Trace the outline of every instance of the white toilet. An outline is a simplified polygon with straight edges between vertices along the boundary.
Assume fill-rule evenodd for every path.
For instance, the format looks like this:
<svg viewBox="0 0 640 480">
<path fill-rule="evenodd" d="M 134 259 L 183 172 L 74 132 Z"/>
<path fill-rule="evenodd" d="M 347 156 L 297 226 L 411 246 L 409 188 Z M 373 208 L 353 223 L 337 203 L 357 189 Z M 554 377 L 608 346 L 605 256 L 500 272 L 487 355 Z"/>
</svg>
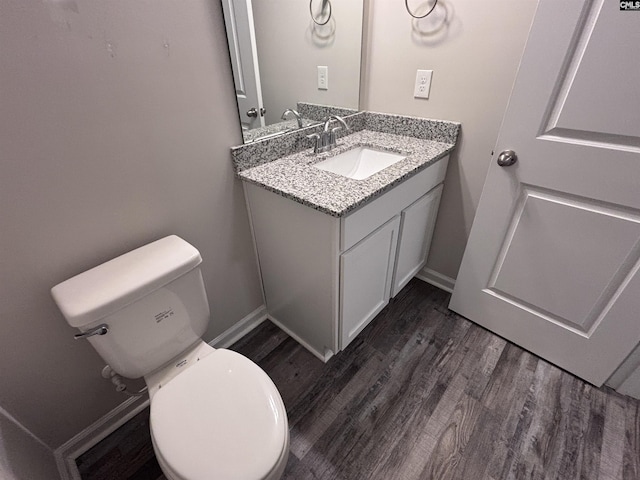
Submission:
<svg viewBox="0 0 640 480">
<path fill-rule="evenodd" d="M 51 294 L 70 325 L 79 328 L 105 361 L 118 373 L 129 378 L 144 377 L 149 390 L 151 410 L 151 436 L 158 461 L 166 477 L 171 480 L 227 480 L 231 479 L 270 480 L 280 478 L 286 465 L 289 448 L 288 422 L 284 405 L 278 390 L 266 373 L 246 357 L 227 349 L 214 349 L 201 339 L 209 320 L 209 308 L 199 265 L 203 259 L 195 248 L 177 236 L 169 236 L 130 252 L 74 277 L 54 287 Z"/>
</svg>

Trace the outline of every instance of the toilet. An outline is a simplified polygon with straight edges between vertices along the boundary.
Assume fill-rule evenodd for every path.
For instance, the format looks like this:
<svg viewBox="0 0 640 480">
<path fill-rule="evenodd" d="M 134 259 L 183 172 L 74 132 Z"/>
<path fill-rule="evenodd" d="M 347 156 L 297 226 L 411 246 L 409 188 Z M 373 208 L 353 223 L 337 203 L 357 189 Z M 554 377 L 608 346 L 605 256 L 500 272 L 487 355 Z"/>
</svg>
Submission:
<svg viewBox="0 0 640 480">
<path fill-rule="evenodd" d="M 262 369 L 244 356 L 226 349 L 215 349 L 201 339 L 209 321 L 209 307 L 199 266 L 202 260 L 199 251 L 179 237 L 171 235 L 134 250 L 52 287 L 52 296 L 69 324 L 82 332 L 76 338 L 86 338 L 114 371 L 128 378 L 144 377 L 150 396 L 150 428 L 154 451 L 164 475 L 171 480 L 207 480 L 218 479 L 275 480 L 281 477 L 287 463 L 289 448 L 288 422 L 283 401 L 274 383 Z"/>
</svg>

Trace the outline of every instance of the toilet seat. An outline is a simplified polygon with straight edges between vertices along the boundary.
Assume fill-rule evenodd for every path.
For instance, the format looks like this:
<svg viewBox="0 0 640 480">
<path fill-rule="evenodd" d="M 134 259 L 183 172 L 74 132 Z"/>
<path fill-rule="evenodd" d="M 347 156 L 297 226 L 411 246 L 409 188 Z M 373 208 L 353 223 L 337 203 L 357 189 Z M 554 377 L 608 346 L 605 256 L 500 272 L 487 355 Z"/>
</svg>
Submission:
<svg viewBox="0 0 640 480">
<path fill-rule="evenodd" d="M 243 479 L 260 480 L 268 477 L 272 471 L 278 467 L 288 446 L 288 424 L 283 402 L 274 384 L 265 372 L 247 358 L 230 350 L 219 349 L 206 356 L 161 387 L 152 398 L 150 419 L 152 440 L 161 464 L 177 479 L 202 480 L 219 479 Z"/>
</svg>

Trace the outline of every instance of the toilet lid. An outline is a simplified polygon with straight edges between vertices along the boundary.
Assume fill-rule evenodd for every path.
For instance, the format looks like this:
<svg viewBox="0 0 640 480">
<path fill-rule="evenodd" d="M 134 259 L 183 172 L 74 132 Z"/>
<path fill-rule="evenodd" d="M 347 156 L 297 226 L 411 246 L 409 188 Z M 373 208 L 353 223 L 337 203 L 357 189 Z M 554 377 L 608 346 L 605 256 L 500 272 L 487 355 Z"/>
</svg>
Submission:
<svg viewBox="0 0 640 480">
<path fill-rule="evenodd" d="M 249 479 L 254 480 L 264 478 L 274 467 L 282 454 L 286 439 L 288 425 L 282 400 L 274 384 L 265 372 L 247 358 L 230 350 L 217 349 L 178 375 L 156 392 L 151 402 L 150 424 L 153 441 L 163 460 L 177 477 L 190 480 L 231 479 Z"/>
</svg>

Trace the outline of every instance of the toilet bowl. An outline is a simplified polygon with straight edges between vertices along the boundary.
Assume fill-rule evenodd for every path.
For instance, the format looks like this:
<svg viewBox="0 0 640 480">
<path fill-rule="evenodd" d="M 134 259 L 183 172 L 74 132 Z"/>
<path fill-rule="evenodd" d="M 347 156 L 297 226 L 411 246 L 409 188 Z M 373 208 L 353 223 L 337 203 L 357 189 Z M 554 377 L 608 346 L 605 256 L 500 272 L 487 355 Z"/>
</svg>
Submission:
<svg viewBox="0 0 640 480">
<path fill-rule="evenodd" d="M 274 383 L 260 367 L 244 356 L 226 349 L 215 349 L 202 340 L 209 318 L 209 307 L 199 266 L 202 260 L 198 250 L 174 234 L 134 250 L 52 287 L 52 296 L 70 325 L 80 329 L 79 338 L 86 338 L 115 372 L 130 378 L 144 377 L 150 396 L 150 424 L 153 446 L 161 469 L 169 480 L 276 480 L 281 477 L 287 463 L 289 447 L 288 423 L 284 403 Z"/>
<path fill-rule="evenodd" d="M 257 365 L 238 353 L 223 349 L 216 350 L 204 343 L 199 349 L 201 353 L 200 359 L 160 388 L 154 388 L 150 404 L 150 424 L 151 436 L 157 460 L 169 480 L 214 479 L 278 479 L 283 473 L 288 456 L 289 434 L 285 408 L 277 389 L 269 377 Z M 150 386 L 156 387 L 157 383 L 149 382 Z"/>
</svg>

